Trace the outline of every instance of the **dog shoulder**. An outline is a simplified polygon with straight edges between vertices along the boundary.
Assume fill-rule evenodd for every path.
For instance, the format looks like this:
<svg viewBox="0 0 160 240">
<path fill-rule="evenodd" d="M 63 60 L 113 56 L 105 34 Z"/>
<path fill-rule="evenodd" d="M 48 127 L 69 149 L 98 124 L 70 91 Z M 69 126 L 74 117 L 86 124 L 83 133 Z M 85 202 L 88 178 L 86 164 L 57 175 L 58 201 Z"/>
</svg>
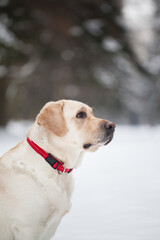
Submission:
<svg viewBox="0 0 160 240">
<path fill-rule="evenodd" d="M 6 165 L 8 161 L 9 162 L 15 158 L 17 158 L 17 156 L 21 153 L 23 153 L 24 149 L 24 140 L 18 143 L 18 144 L 13 147 L 1 157 L 1 162 L 4 163 L 5 161 Z"/>
</svg>

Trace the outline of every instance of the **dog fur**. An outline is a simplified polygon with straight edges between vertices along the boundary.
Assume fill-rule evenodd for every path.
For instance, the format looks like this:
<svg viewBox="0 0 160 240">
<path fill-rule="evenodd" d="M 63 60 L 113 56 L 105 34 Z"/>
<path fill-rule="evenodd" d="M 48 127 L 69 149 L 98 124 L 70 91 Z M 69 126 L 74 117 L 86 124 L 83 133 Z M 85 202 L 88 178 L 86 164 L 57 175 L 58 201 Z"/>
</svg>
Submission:
<svg viewBox="0 0 160 240">
<path fill-rule="evenodd" d="M 71 198 L 73 190 L 73 174 L 61 173 L 54 169 L 38 154 L 31 148 L 25 139 L 9 151 L 0 158 L 0 239 L 5 240 L 49 240 L 54 234 L 58 225 L 63 217 L 71 209 Z M 59 100 L 61 101 L 47 103 L 42 109 L 38 115 L 35 122 L 28 133 L 28 137 L 43 149 L 57 158 L 61 160 L 66 168 L 78 168 L 81 162 L 85 151 L 96 151 L 100 146 L 105 145 L 113 138 L 113 132 L 107 129 L 114 129 L 114 125 L 108 121 L 94 117 L 92 109 L 88 106 L 80 102 L 68 100 Z"/>
</svg>

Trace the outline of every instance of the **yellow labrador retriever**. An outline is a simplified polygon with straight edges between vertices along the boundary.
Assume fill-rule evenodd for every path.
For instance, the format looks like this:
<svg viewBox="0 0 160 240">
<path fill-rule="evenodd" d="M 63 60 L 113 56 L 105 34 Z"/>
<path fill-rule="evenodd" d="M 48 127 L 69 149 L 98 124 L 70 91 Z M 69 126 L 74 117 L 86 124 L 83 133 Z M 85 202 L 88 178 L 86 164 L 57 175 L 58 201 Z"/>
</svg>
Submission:
<svg viewBox="0 0 160 240">
<path fill-rule="evenodd" d="M 1 157 L 0 162 L 0 240 L 49 240 L 54 234 L 58 225 L 65 213 L 69 212 L 71 205 L 71 197 L 73 189 L 72 171 L 80 165 L 84 152 L 89 151 L 96 151 L 100 146 L 105 145 L 112 140 L 115 127 L 114 124 L 106 120 L 95 118 L 90 107 L 80 102 L 68 100 L 62 100 L 60 101 L 47 103 L 42 109 L 38 115 L 35 122 L 29 132 L 27 138 Z"/>
</svg>

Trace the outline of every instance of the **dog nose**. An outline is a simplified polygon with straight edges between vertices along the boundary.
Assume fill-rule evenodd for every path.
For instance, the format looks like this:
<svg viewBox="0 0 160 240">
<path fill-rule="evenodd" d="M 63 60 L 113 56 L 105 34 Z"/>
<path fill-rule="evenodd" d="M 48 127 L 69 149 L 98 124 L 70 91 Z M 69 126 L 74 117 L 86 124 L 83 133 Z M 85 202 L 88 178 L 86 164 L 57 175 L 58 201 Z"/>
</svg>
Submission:
<svg viewBox="0 0 160 240">
<path fill-rule="evenodd" d="M 107 121 L 106 120 L 103 124 L 103 128 L 105 128 L 109 134 L 113 133 L 115 131 L 115 127 L 116 127 L 114 123 Z"/>
</svg>

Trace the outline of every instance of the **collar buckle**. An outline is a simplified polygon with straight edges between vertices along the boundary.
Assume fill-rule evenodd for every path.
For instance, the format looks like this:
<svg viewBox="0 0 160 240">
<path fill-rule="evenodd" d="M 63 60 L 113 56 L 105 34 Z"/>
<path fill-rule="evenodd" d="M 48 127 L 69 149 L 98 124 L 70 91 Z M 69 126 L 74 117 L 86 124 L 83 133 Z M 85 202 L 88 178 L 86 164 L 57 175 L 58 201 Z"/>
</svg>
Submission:
<svg viewBox="0 0 160 240">
<path fill-rule="evenodd" d="M 60 166 L 58 165 L 62 165 L 59 161 L 54 158 L 51 154 L 48 154 L 47 158 L 45 160 L 55 169 L 56 169 Z M 56 163 L 56 167 L 55 165 Z"/>
</svg>

